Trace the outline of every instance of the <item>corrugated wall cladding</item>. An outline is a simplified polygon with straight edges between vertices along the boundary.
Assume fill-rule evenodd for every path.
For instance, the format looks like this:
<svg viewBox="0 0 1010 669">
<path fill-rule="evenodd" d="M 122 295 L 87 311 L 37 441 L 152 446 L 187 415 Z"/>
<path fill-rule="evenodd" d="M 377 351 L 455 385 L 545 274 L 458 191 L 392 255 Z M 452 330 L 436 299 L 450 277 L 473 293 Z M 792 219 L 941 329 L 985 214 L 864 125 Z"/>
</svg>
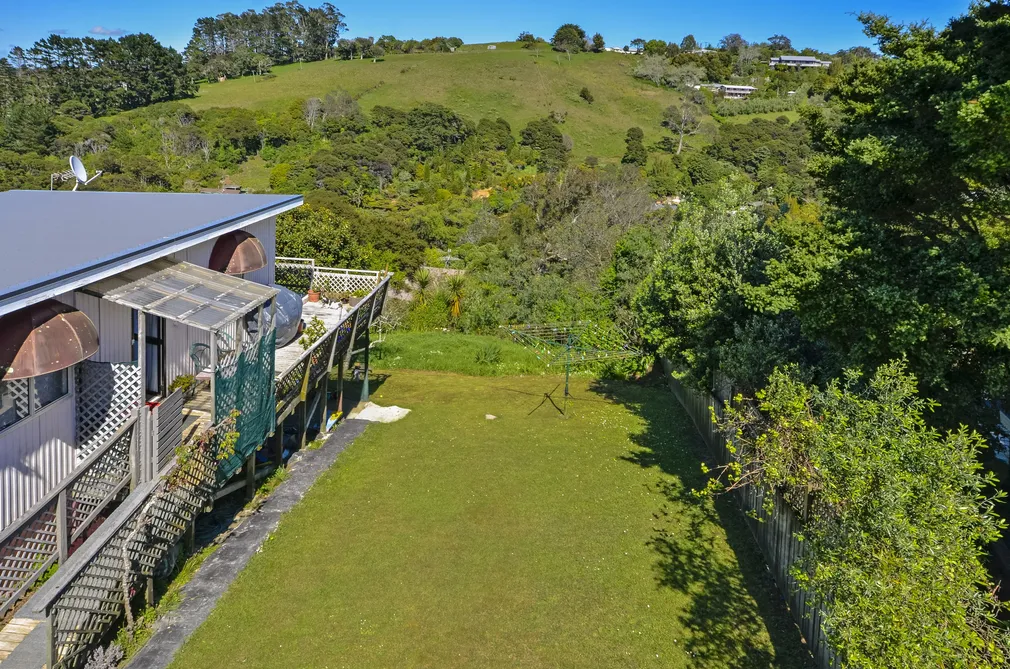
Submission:
<svg viewBox="0 0 1010 669">
<path fill-rule="evenodd" d="M 34 416 L 0 433 L 0 531 L 29 509 L 71 472 L 75 464 L 75 396 L 71 385 L 71 393 L 41 410 Z"/>
</svg>

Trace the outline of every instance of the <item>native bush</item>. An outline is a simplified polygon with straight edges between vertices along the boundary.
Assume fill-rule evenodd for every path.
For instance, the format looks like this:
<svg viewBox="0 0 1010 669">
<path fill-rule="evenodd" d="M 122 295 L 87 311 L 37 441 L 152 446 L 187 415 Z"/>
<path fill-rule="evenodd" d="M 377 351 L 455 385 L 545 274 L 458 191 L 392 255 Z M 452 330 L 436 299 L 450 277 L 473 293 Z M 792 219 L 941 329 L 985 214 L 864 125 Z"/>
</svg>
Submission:
<svg viewBox="0 0 1010 669">
<path fill-rule="evenodd" d="M 853 372 L 818 389 L 797 380 L 795 368 L 777 369 L 754 405 L 738 397 L 721 427 L 732 437 L 737 458 L 709 483 L 708 492 L 750 484 L 781 491 L 786 501 L 807 517 L 802 536 L 806 550 L 791 569 L 796 579 L 825 611 L 824 630 L 846 666 L 856 669 L 894 669 L 910 667 L 1005 667 L 1010 659 L 1010 633 L 997 617 L 1008 608 L 998 601 L 984 562 L 986 546 L 998 539 L 1005 524 L 994 513 L 994 506 L 1006 493 L 995 493 L 995 474 L 983 474 L 979 456 L 984 439 L 966 427 L 943 433 L 929 426 L 924 416 L 936 405 L 917 396 L 915 379 L 901 360 L 881 366 L 866 383 Z"/>
</svg>

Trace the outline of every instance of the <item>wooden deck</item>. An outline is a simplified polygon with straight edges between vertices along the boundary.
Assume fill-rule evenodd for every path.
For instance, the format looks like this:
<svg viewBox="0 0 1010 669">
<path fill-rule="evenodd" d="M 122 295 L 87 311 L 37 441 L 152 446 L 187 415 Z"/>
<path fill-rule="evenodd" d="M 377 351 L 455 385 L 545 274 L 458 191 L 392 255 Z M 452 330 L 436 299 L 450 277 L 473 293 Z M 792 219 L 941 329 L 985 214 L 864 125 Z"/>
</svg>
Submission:
<svg viewBox="0 0 1010 669">
<path fill-rule="evenodd" d="M 328 332 L 337 326 L 349 312 L 350 308 L 339 303 L 333 303 L 327 306 L 322 302 L 304 302 L 302 318 L 307 326 L 314 317 L 319 317 L 324 323 Z M 293 342 L 282 348 L 275 350 L 275 376 L 279 377 L 294 365 L 305 352 L 296 338 Z"/>
</svg>

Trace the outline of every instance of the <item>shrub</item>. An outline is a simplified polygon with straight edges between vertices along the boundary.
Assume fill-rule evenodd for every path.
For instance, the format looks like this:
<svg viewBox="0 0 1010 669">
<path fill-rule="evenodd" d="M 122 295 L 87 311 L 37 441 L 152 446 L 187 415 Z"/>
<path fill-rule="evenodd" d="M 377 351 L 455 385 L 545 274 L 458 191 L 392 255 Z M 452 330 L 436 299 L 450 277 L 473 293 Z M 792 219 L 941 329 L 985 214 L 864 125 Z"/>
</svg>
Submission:
<svg viewBox="0 0 1010 669">
<path fill-rule="evenodd" d="M 195 385 L 196 381 L 195 377 L 192 375 L 179 375 L 168 385 L 168 392 L 171 393 L 177 390 L 182 390 L 183 393 L 187 393 Z"/>
<path fill-rule="evenodd" d="M 588 88 L 584 86 L 580 91 L 579 96 L 588 103 L 591 104 L 594 102 L 594 97 L 591 92 Z"/>
<path fill-rule="evenodd" d="M 479 348 L 476 352 L 473 361 L 479 365 L 488 366 L 494 366 L 500 364 L 502 359 L 502 351 L 501 346 L 495 343 L 489 343 Z"/>
<path fill-rule="evenodd" d="M 305 329 L 302 336 L 299 340 L 299 344 L 302 346 L 303 350 L 307 350 L 326 334 L 326 327 L 324 322 L 317 316 L 313 318 Z"/>
</svg>

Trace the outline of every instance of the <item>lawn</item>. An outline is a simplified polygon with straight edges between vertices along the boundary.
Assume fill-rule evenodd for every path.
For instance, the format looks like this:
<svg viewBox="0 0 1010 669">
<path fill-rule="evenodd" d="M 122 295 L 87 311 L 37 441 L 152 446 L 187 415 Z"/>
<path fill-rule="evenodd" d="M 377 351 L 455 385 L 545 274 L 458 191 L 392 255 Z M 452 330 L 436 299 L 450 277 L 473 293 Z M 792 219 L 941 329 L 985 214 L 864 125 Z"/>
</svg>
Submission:
<svg viewBox="0 0 1010 669">
<path fill-rule="evenodd" d="M 633 57 L 610 53 L 573 55 L 569 63 L 567 56 L 544 49 L 538 55 L 513 43 L 502 43 L 490 52 L 485 45 L 469 45 L 454 53 L 389 55 L 375 63 L 370 60 L 333 60 L 273 67 L 274 78 L 249 77 L 202 84 L 196 98 L 186 102 L 197 109 L 219 106 L 244 106 L 279 110 L 294 101 L 343 89 L 354 95 L 366 112 L 378 104 L 404 108 L 428 101 L 441 103 L 476 122 L 483 117 L 504 117 L 511 125 L 515 136 L 530 121 L 559 109 L 568 113 L 562 130 L 573 138 L 576 160 L 591 154 L 606 159 L 619 159 L 625 151 L 624 139 L 628 127 L 639 126 L 644 130 L 647 143 L 657 142 L 664 134 L 660 125 L 663 110 L 679 98 L 672 90 L 659 88 L 630 76 Z M 578 96 L 583 86 L 588 87 L 595 98 L 591 106 Z"/>
<path fill-rule="evenodd" d="M 538 359 L 534 352 L 505 338 L 482 335 L 470 335 L 451 332 L 426 331 L 422 332 L 395 331 L 385 335 L 384 340 L 375 346 L 373 364 L 389 369 L 410 369 L 434 371 L 452 371 L 481 376 L 511 376 L 544 375 L 547 371 L 546 361 Z"/>
<path fill-rule="evenodd" d="M 577 379 L 567 418 L 541 399 L 558 381 L 553 377 L 482 377 L 394 369 L 372 384 L 374 401 L 408 407 L 413 412 L 398 423 L 370 426 L 288 515 L 222 599 L 215 611 L 178 654 L 172 667 L 190 669 L 226 667 L 664 667 L 705 669 L 809 666 L 797 630 L 787 615 L 740 515 L 728 500 L 701 503 L 688 490 L 702 483 L 699 462 L 705 453 L 689 421 L 666 390 Z"/>
</svg>

